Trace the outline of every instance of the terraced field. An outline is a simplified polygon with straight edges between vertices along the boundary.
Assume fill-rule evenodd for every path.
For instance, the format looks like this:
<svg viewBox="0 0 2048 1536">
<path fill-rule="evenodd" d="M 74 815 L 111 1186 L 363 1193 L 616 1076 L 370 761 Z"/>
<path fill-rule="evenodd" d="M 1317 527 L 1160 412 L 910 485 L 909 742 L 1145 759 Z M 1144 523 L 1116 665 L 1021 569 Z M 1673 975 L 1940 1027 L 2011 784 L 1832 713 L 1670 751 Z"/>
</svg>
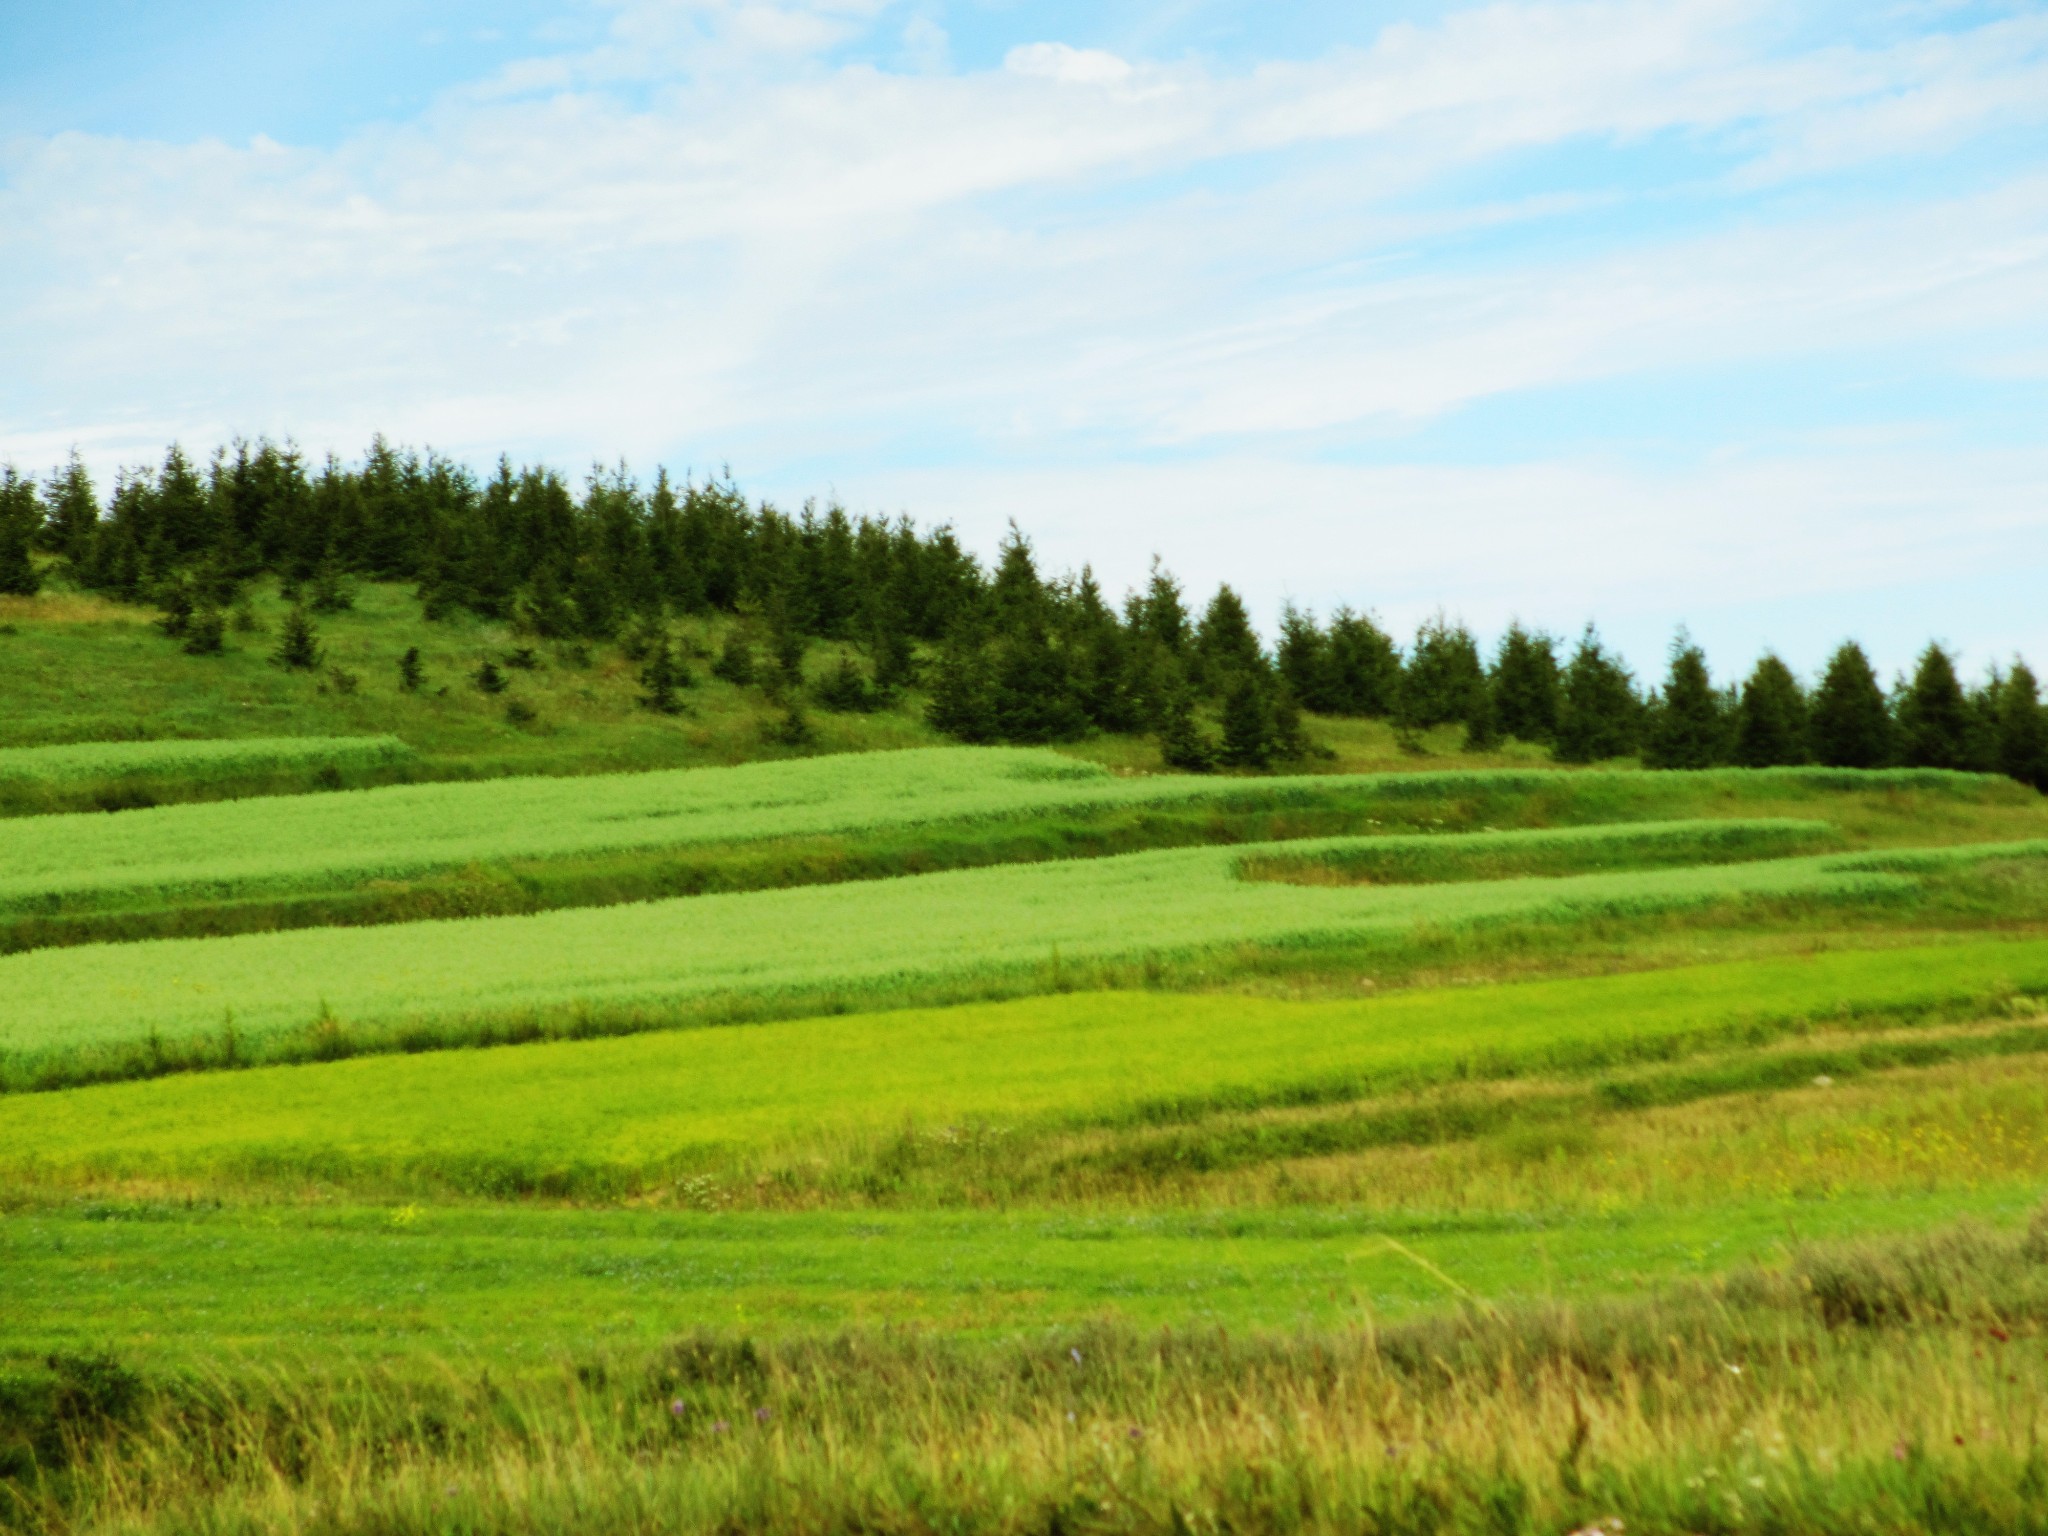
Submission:
<svg viewBox="0 0 2048 1536">
<path fill-rule="evenodd" d="M 629 776 L 408 786 L 0 821 L 0 907 L 18 943 L 0 962 L 1 1528 L 116 1529 L 144 1506 L 161 1529 L 787 1525 L 825 1509 L 841 1529 L 1047 1529 L 1065 1488 L 1123 1529 L 1174 1529 L 1172 1509 L 1231 1509 L 1274 1529 L 1272 1501 L 1228 1504 L 1261 1422 L 1277 1425 L 1314 1507 L 1394 1530 L 1407 1486 L 1441 1512 L 1517 1508 L 1483 1529 L 1561 1529 L 1621 1509 L 1631 1529 L 1709 1529 L 1709 1469 L 1790 1530 L 1825 1529 L 1828 1509 L 1910 1509 L 1923 1528 L 2020 1529 L 2048 1314 L 2048 1224 L 2025 1235 L 2048 1178 L 2048 807 L 2006 782 L 1944 774 L 1491 772 L 1235 780 L 1123 777 L 1047 752 L 950 749 Z M 421 920 L 377 887 L 468 880 L 483 866 L 549 910 Z M 108 942 L 38 921 L 214 922 L 233 909 L 262 931 Z M 626 878 L 656 861 L 737 887 L 686 896 Z M 1780 1465 L 1770 1435 L 1797 1432 L 1835 1459 Z"/>
</svg>

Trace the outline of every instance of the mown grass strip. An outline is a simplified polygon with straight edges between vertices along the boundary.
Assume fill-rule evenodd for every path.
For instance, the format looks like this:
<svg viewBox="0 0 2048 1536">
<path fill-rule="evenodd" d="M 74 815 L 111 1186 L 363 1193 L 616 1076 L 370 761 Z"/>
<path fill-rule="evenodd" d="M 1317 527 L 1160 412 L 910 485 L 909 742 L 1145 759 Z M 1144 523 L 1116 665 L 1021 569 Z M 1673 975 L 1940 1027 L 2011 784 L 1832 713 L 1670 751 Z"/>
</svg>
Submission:
<svg viewBox="0 0 2048 1536">
<path fill-rule="evenodd" d="M 0 1082 L 20 1086 L 262 1057 L 274 1047 L 302 1058 L 488 1039 L 506 1018 L 560 1007 L 563 1033 L 645 1025 L 664 1005 L 687 1000 L 831 997 L 842 1007 L 897 994 L 906 984 L 1044 975 L 1061 990 L 1060 963 L 1263 943 L 1312 950 L 1369 936 L 1554 915 L 1586 920 L 1747 900 L 1908 900 L 1921 886 L 1913 875 L 1840 869 L 1839 855 L 1546 879 L 1420 886 L 1315 888 L 1235 879 L 1239 858 L 1267 850 L 1189 849 L 1056 863 L 508 918 L 38 951 L 0 958 L 0 992 L 10 1003 L 0 1023 Z M 1979 848 L 1981 857 L 2048 855 L 2048 843 Z M 1285 846 L 1308 853 L 1356 845 L 1343 839 Z"/>
<path fill-rule="evenodd" d="M 1804 958 L 1327 1003 L 1138 993 L 1078 994 L 1018 1002 L 429 1056 L 368 1057 L 325 1065 L 158 1079 L 14 1099 L 0 1125 L 0 1167 L 23 1179 L 141 1175 L 397 1180 L 479 1192 L 619 1194 L 690 1170 L 839 1154 L 915 1124 L 1162 1128 L 1231 1112 L 1356 1101 L 1442 1084 L 1562 1075 L 1592 1076 L 1777 1040 L 1805 1028 L 1980 1015 L 2020 996 L 2048 995 L 2048 941 L 1979 942 L 1931 948 L 1826 953 Z M 1921 1042 L 1891 1041 L 1635 1076 L 1596 1090 L 1618 1106 L 1683 1102 L 1690 1097 L 1808 1081 L 1817 1071 L 1853 1072 L 2036 1049 L 2038 1030 L 2017 1024 L 2012 1032 Z"/>
</svg>

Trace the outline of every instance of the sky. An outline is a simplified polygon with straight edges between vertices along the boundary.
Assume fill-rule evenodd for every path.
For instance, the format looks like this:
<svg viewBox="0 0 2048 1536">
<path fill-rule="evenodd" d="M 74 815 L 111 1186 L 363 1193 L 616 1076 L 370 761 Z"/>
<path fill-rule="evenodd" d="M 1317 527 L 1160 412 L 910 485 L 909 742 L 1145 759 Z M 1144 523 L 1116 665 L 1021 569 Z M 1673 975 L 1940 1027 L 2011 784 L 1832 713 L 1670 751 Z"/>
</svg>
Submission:
<svg viewBox="0 0 2048 1536">
<path fill-rule="evenodd" d="M 1112 593 L 1141 582 L 1155 553 L 1199 596 L 1228 580 L 1269 628 L 1283 603 L 1370 608 L 1399 635 L 1440 610 L 1492 638 L 1512 617 L 1571 637 L 1590 620 L 1652 681 L 1682 624 L 1729 676 L 1770 648 L 1810 673 L 1850 634 L 1892 671 L 1937 637 L 1975 669 L 2048 649 L 2048 1 L 1510 0 L 1479 4 L 962 0 L 77 0 L 0 4 L 0 458 L 41 473 L 76 447 L 97 473 L 263 433 L 354 458 L 375 432 L 462 458 L 733 473 L 753 495 L 949 523 L 985 554 L 1014 519 L 1054 571 L 1090 563 Z"/>
</svg>

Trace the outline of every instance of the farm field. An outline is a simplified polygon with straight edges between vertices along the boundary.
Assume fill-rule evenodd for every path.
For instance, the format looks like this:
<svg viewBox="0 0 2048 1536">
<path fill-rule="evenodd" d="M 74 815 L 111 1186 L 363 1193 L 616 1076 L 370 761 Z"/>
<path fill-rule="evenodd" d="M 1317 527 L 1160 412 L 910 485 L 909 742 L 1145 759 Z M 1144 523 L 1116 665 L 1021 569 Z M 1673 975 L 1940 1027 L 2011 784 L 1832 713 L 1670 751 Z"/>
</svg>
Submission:
<svg viewBox="0 0 2048 1536">
<path fill-rule="evenodd" d="M 1295 1527 L 1443 1529 L 1561 1530 L 1621 1510 L 1633 1531 L 1705 1529 L 1713 1471 L 1788 1529 L 1827 1529 L 1832 1508 L 1911 1510 L 1896 1529 L 2025 1529 L 2048 1289 L 2048 809 L 2029 790 L 1971 775 L 1490 770 L 1229 780 L 1128 777 L 1056 752 L 947 748 L 628 776 L 496 778 L 0 821 L 10 918 L 197 920 L 239 906 L 270 931 L 86 943 L 83 929 L 0 959 L 0 1530 L 589 1528 L 1048 1529 L 1080 1488 L 1103 1529 L 1175 1530 L 1173 1509 L 1238 1510 L 1247 1527 L 1279 1528 L 1276 1485 L 1243 1482 L 1255 1444 L 1285 1455 Z M 464 880 L 479 866 L 535 880 L 544 911 L 447 919 L 345 904 L 379 885 Z M 691 867 L 700 893 L 632 901 L 634 860 Z"/>
</svg>

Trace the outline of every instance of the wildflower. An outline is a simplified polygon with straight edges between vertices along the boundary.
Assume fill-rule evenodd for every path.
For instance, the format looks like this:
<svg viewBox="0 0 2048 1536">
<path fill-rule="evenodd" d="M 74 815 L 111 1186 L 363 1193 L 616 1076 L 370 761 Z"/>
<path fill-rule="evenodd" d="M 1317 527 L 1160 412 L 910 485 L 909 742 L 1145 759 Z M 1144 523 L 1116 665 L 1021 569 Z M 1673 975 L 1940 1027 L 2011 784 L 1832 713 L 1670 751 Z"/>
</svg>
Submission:
<svg viewBox="0 0 2048 1536">
<path fill-rule="evenodd" d="M 712 1427 L 713 1432 L 721 1434 L 726 1433 L 730 1428 L 728 1420 L 720 1419 L 715 1422 Z"/>
<path fill-rule="evenodd" d="M 1909 1449 L 1905 1441 L 1901 1439 L 1894 1443 L 1891 1452 L 1893 1459 L 1898 1462 L 1904 1462 L 1908 1457 Z"/>
<path fill-rule="evenodd" d="M 754 1416 L 757 1422 L 765 1424 L 771 1418 L 771 1410 L 765 1406 L 760 1406 L 754 1412 Z"/>
<path fill-rule="evenodd" d="M 678 1398 L 673 1400 L 669 1406 L 669 1410 L 672 1416 L 681 1417 L 686 1411 L 684 1401 Z"/>
<path fill-rule="evenodd" d="M 1140 1426 L 1132 1425 L 1128 1433 L 1130 1439 L 1135 1442 L 1141 1440 L 1143 1436 L 1143 1432 Z"/>
</svg>

